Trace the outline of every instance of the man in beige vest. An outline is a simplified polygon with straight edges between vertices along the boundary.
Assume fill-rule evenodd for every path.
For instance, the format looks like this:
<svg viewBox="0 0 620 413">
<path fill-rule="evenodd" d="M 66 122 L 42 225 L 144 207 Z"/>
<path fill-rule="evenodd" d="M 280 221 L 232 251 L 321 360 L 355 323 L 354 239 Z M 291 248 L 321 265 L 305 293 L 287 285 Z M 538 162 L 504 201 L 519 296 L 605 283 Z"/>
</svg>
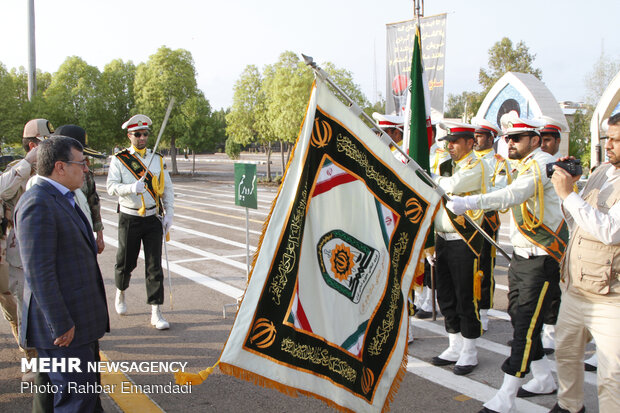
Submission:
<svg viewBox="0 0 620 413">
<path fill-rule="evenodd" d="M 584 380 L 583 363 L 585 345 L 593 337 L 597 345 L 598 369 L 597 374 L 599 405 L 600 412 L 620 412 L 620 305 L 620 169 L 620 113 L 608 118 L 608 137 L 605 147 L 609 162 L 599 166 L 588 181 L 580 196 L 573 191 L 573 184 L 577 179 L 556 166 L 552 181 L 558 195 L 562 200 L 563 209 L 572 231 L 561 273 L 564 290 L 556 330 L 556 359 L 559 384 L 558 401 L 552 412 L 584 412 L 583 399 L 584 395 L 583 384 Z"/>
</svg>

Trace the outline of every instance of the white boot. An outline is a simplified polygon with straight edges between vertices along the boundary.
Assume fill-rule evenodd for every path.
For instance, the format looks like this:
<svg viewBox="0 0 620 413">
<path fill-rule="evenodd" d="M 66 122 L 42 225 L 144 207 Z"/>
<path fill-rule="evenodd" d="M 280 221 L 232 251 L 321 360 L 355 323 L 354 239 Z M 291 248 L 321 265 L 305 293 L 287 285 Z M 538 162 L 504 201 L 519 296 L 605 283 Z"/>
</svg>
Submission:
<svg viewBox="0 0 620 413">
<path fill-rule="evenodd" d="M 127 307 L 125 301 L 124 291 L 117 289 L 116 293 L 115 302 L 115 306 L 116 312 L 120 315 L 125 315 L 127 311 Z"/>
<path fill-rule="evenodd" d="M 486 331 L 488 330 L 488 325 L 489 321 L 488 316 L 488 309 L 481 309 L 480 312 L 480 319 L 482 327 L 483 330 Z"/>
<path fill-rule="evenodd" d="M 408 344 L 412 343 L 414 341 L 413 332 L 413 317 L 409 317 L 409 321 L 408 338 Z"/>
<path fill-rule="evenodd" d="M 545 354 L 551 354 L 555 349 L 555 343 L 554 336 L 555 330 L 554 325 L 550 325 L 544 324 L 543 331 L 541 335 L 543 349 L 545 350 Z M 553 351 L 548 351 L 552 349 Z"/>
<path fill-rule="evenodd" d="M 455 363 L 459 359 L 462 347 L 463 347 L 463 339 L 460 333 L 449 333 L 449 347 L 445 350 L 438 356 L 433 357 L 431 364 L 438 366 L 442 366 Z"/>
<path fill-rule="evenodd" d="M 477 339 L 462 338 L 462 348 L 460 354 L 453 372 L 458 375 L 464 375 L 468 374 L 473 371 L 478 364 L 476 343 Z"/>
<path fill-rule="evenodd" d="M 541 360 L 532 361 L 530 367 L 533 378 L 519 389 L 517 397 L 530 397 L 540 395 L 554 394 L 557 390 L 557 386 L 551 372 L 551 362 L 544 356 Z"/>
<path fill-rule="evenodd" d="M 169 324 L 163 317 L 161 313 L 160 306 L 158 305 L 152 305 L 152 310 L 151 323 L 156 329 L 161 330 L 169 329 Z"/>
<path fill-rule="evenodd" d="M 504 379 L 501 387 L 496 394 L 490 401 L 486 402 L 483 406 L 492 411 L 502 413 L 508 413 L 513 409 L 515 402 L 517 392 L 521 384 L 523 379 L 508 374 L 504 374 Z"/>
</svg>

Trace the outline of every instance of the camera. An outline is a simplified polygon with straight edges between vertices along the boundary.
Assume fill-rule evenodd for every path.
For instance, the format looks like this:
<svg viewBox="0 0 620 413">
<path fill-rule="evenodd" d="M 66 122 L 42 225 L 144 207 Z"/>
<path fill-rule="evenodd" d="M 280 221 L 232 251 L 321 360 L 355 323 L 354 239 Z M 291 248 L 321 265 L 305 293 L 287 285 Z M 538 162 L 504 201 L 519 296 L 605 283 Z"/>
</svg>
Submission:
<svg viewBox="0 0 620 413">
<path fill-rule="evenodd" d="M 569 159 L 565 161 L 559 161 L 546 164 L 546 173 L 549 178 L 553 175 L 554 171 L 553 165 L 556 165 L 567 171 L 570 175 L 575 176 L 581 175 L 583 172 L 580 159 Z"/>
</svg>

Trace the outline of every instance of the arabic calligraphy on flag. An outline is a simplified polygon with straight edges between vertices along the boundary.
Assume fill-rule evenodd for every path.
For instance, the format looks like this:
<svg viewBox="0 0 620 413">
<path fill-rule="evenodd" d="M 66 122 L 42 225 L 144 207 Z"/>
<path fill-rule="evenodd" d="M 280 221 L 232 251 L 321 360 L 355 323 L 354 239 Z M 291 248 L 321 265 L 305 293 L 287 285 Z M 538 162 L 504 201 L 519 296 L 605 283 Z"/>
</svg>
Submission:
<svg viewBox="0 0 620 413">
<path fill-rule="evenodd" d="M 281 188 L 273 207 L 253 265 L 250 282 L 228 340 L 220 358 L 220 368 L 223 372 L 292 394 L 307 394 L 318 398 L 343 411 L 382 411 L 387 405 L 404 373 L 403 360 L 406 355 L 408 322 L 405 301 L 411 285 L 414 265 L 418 259 L 437 207 L 439 196 L 418 178 L 412 169 L 394 158 L 389 148 L 368 127 L 334 96 L 322 82 L 317 80 L 314 86 L 303 127 Z"/>
</svg>

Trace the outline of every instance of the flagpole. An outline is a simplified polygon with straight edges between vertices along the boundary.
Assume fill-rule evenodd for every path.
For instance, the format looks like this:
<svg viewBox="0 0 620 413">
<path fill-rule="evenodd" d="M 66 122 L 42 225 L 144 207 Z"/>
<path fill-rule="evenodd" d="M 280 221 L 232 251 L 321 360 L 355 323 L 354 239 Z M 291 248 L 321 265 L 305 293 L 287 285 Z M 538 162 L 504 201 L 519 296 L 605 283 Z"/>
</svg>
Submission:
<svg viewBox="0 0 620 413">
<path fill-rule="evenodd" d="M 398 145 L 394 145 L 392 140 L 381 128 L 372 117 L 367 114 L 339 87 L 330 79 L 328 74 L 320 67 L 314 61 L 312 57 L 301 54 L 306 64 L 311 67 L 317 77 L 330 85 L 344 98 L 349 105 L 351 111 L 357 116 L 361 115 L 374 127 L 378 130 L 382 131 L 380 137 L 383 142 L 399 151 L 409 161 L 405 164 L 411 168 L 419 175 L 447 202 L 452 201 L 446 193 L 432 178 L 427 171 L 422 168 L 404 151 Z M 472 219 L 466 213 L 462 216 L 489 242 L 510 262 L 510 257 L 501 247 L 494 238 L 489 235 Z"/>
</svg>

